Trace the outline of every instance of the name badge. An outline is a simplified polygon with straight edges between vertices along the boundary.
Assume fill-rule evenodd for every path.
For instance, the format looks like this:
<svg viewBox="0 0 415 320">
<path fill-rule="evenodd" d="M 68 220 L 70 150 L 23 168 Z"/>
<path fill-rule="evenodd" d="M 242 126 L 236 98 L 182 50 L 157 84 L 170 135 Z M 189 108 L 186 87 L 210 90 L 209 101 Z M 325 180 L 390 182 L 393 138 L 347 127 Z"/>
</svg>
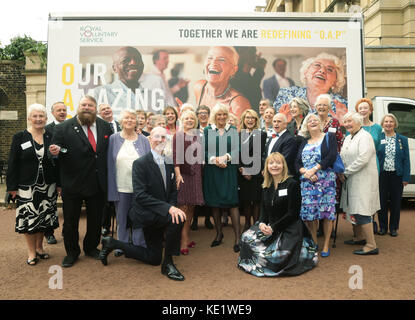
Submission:
<svg viewBox="0 0 415 320">
<path fill-rule="evenodd" d="M 283 190 L 279 190 L 279 197 L 286 196 L 287 196 L 287 189 L 281 189 Z"/>
<path fill-rule="evenodd" d="M 28 141 L 22 144 L 21 145 L 22 150 L 24 150 L 31 147 L 32 145 L 30 141 Z"/>
<path fill-rule="evenodd" d="M 337 129 L 332 127 L 331 126 L 328 130 L 328 132 L 332 133 L 336 133 L 337 131 Z"/>
<path fill-rule="evenodd" d="M 379 142 L 382 144 L 386 144 L 386 141 L 387 140 L 383 139 Z"/>
</svg>

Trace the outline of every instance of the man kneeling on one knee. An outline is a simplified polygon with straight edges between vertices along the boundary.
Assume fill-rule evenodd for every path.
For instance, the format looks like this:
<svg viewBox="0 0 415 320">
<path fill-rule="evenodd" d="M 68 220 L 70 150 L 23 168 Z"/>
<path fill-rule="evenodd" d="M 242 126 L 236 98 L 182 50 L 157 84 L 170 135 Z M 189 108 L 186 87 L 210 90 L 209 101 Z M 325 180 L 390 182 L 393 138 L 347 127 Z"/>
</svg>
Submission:
<svg viewBox="0 0 415 320">
<path fill-rule="evenodd" d="M 137 246 L 108 237 L 103 237 L 100 258 L 103 264 L 107 265 L 108 254 L 115 249 L 121 249 L 127 258 L 133 258 L 152 265 L 159 265 L 162 261 L 161 272 L 171 279 L 180 281 L 184 280 L 184 276 L 178 271 L 173 262 L 172 255 L 180 255 L 180 240 L 181 230 L 186 217 L 184 212 L 176 207 L 177 197 L 176 181 L 172 162 L 164 158 L 163 153 L 166 142 L 166 129 L 158 126 L 151 131 L 149 138 L 151 151 L 144 156 L 134 161 L 132 174 L 134 195 L 132 206 L 128 214 L 133 228 L 143 228 L 144 235 L 147 247 Z M 164 257 L 162 263 L 163 239 L 165 232 L 165 242 Z"/>
</svg>

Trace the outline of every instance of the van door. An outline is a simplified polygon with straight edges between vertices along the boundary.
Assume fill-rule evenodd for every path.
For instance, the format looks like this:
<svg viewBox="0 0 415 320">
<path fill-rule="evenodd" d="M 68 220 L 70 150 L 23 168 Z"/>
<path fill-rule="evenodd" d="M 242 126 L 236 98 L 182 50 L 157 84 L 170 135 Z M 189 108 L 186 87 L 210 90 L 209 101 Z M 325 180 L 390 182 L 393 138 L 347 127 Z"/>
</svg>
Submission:
<svg viewBox="0 0 415 320">
<path fill-rule="evenodd" d="M 411 179 L 410 183 L 404 188 L 403 195 L 405 197 L 415 197 L 415 100 L 412 105 L 412 101 L 408 99 L 404 99 L 407 101 L 399 101 L 397 97 L 397 101 L 387 101 L 387 113 L 392 113 L 397 119 L 399 123 L 398 128 L 395 130 L 400 134 L 405 135 L 408 139 L 410 152 L 411 172 Z"/>
</svg>

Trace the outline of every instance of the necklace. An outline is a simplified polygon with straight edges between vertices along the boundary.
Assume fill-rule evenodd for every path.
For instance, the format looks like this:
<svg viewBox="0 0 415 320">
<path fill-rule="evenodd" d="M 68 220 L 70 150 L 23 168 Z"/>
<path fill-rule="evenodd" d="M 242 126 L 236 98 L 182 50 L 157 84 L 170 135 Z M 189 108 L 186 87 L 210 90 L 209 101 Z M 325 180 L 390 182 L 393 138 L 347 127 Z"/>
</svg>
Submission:
<svg viewBox="0 0 415 320">
<path fill-rule="evenodd" d="M 227 88 L 225 90 L 222 94 L 216 96 L 215 94 L 214 96 L 216 99 L 221 98 L 226 95 L 230 88 L 230 84 L 228 84 Z"/>
</svg>

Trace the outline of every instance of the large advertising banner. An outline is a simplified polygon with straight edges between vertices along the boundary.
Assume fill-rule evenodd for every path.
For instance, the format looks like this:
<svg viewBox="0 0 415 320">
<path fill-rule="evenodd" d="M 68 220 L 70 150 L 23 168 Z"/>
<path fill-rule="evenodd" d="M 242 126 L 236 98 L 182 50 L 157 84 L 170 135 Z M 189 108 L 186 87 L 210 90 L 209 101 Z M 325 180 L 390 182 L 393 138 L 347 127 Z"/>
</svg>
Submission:
<svg viewBox="0 0 415 320">
<path fill-rule="evenodd" d="M 68 107 L 69 117 L 75 116 L 79 99 L 86 94 L 94 96 L 98 103 L 109 103 L 117 119 L 123 109 L 130 108 L 161 113 L 166 106 L 188 103 L 194 106 L 205 105 L 212 107 L 219 102 L 226 104 L 232 113 L 238 116 L 248 107 L 258 111 L 259 100 L 266 97 L 279 112 L 286 112 L 289 101 L 296 96 L 305 99 L 313 111 L 316 98 L 319 94 L 326 93 L 332 97 L 332 116 L 341 119 L 344 114 L 363 94 L 364 80 L 363 69 L 362 26 L 361 19 L 345 15 L 320 18 L 313 16 L 265 16 L 201 18 L 181 17 L 130 17 L 126 18 L 58 17 L 51 15 L 49 23 L 49 43 L 47 78 L 47 106 L 62 100 Z M 282 79 L 275 74 L 283 74 Z"/>
</svg>

